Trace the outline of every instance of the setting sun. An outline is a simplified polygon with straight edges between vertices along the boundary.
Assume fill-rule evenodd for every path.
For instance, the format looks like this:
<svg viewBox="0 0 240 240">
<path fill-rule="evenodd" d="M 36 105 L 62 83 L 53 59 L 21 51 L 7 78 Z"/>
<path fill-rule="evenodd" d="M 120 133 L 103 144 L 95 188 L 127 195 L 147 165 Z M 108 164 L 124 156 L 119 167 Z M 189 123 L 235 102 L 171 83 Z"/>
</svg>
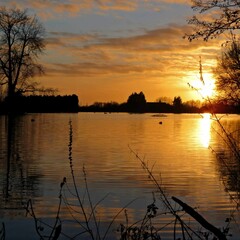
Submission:
<svg viewBox="0 0 240 240">
<path fill-rule="evenodd" d="M 209 97 L 213 97 L 215 94 L 215 81 L 212 76 L 211 74 L 204 74 L 203 78 L 204 82 L 203 84 L 202 82 L 202 88 L 201 86 L 200 92 L 203 98 Z"/>
<path fill-rule="evenodd" d="M 215 97 L 214 96 L 216 92 L 215 89 L 215 81 L 212 75 L 213 74 L 208 73 L 204 73 L 206 74 L 203 74 L 203 81 L 200 80 L 200 79 L 192 81 L 190 84 L 198 93 L 201 97 L 203 99 Z"/>
</svg>

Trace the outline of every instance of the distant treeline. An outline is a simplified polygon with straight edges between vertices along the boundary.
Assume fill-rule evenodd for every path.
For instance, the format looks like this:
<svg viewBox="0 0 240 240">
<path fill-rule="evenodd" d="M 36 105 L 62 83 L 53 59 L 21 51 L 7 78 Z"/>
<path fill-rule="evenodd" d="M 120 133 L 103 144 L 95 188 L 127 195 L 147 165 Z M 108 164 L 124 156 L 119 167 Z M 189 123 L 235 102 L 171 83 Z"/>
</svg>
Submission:
<svg viewBox="0 0 240 240">
<path fill-rule="evenodd" d="M 169 104 L 165 103 L 157 102 L 150 102 L 146 103 L 143 105 L 133 106 L 127 103 L 122 103 L 120 104 L 115 102 L 111 102 L 105 103 L 97 102 L 93 104 L 88 106 L 80 106 L 79 109 L 80 112 L 123 112 L 142 113 L 149 112 L 156 113 L 160 112 L 169 113 L 173 112 L 173 106 Z"/>
<path fill-rule="evenodd" d="M 31 96 L 17 96 L 9 98 L 5 98 L 5 100 L 1 103 L 0 104 L 0 112 L 2 113 L 15 112 L 22 113 L 29 112 L 33 113 L 38 112 L 46 113 L 51 112 L 78 112 L 79 108 L 78 102 L 78 97 L 77 95 L 53 96 L 45 96 L 33 95 Z"/>
<path fill-rule="evenodd" d="M 146 104 L 145 105 L 141 107 L 139 106 L 135 108 L 131 106 L 127 103 L 123 103 L 119 104 L 115 102 L 110 102 L 106 103 L 95 103 L 91 105 L 87 106 L 80 106 L 79 109 L 80 112 L 118 112 L 141 113 L 202 113 L 206 112 L 223 113 L 240 113 L 240 107 L 238 106 L 232 106 L 227 104 L 221 103 L 215 103 L 210 105 L 208 104 L 202 104 L 204 105 L 200 107 L 192 106 L 187 104 L 183 104 L 179 106 L 174 106 L 174 105 L 162 102 L 146 102 Z"/>
<path fill-rule="evenodd" d="M 223 113 L 240 113 L 240 106 L 235 106 L 222 102 L 211 102 L 211 104 L 206 103 L 202 103 L 201 106 L 195 106 L 194 101 L 190 101 L 183 103 L 180 96 L 174 98 L 172 103 L 168 103 L 160 101 L 154 102 L 147 102 L 143 93 L 141 92 L 139 93 L 134 93 L 129 96 L 127 102 L 119 104 L 115 102 L 101 103 L 103 102 L 96 102 L 89 106 L 80 106 L 79 109 L 80 112 L 118 112 L 141 113 L 202 113 L 206 112 Z"/>
<path fill-rule="evenodd" d="M 240 113 L 240 106 L 235 106 L 222 102 L 212 102 L 211 104 L 203 103 L 200 105 L 193 101 L 189 101 L 185 103 L 182 101 L 181 97 L 174 97 L 173 101 L 169 103 L 160 100 L 155 102 L 147 102 L 143 93 L 141 92 L 139 93 L 134 93 L 129 96 L 127 102 L 122 103 L 120 104 L 116 102 L 109 102 L 105 103 L 101 102 L 95 102 L 94 104 L 87 106 L 79 106 L 79 101 L 77 95 L 53 96 L 42 95 L 42 96 L 37 95 L 25 96 L 16 96 L 9 98 L 5 98 L 4 101 L 0 102 L 0 114 L 11 113 L 9 112 L 18 113 L 34 113 L 67 112 L 118 112 L 141 113 L 201 113 L 205 112 L 224 113 Z"/>
</svg>

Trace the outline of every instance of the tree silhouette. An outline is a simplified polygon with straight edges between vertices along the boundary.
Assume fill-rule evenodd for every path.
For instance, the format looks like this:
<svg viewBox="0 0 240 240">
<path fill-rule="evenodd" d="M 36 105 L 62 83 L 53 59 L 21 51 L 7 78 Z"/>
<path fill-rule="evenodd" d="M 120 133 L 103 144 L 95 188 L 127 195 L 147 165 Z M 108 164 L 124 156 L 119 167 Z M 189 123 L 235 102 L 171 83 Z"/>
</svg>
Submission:
<svg viewBox="0 0 240 240">
<path fill-rule="evenodd" d="M 206 42 L 210 38 L 214 38 L 226 31 L 231 30 L 240 30 L 240 6 L 239 1 L 233 0 L 226 1 L 224 0 L 192 0 L 192 9 L 198 12 L 200 16 L 195 15 L 187 22 L 190 24 L 195 25 L 194 33 L 189 35 L 184 35 L 191 41 L 197 38 L 203 38 Z"/>
<path fill-rule="evenodd" d="M 175 112 L 181 112 L 183 107 L 182 100 L 180 96 L 176 97 L 174 97 L 173 103 L 173 107 Z"/>
<path fill-rule="evenodd" d="M 222 54 L 221 58 L 218 58 L 217 65 L 214 69 L 213 71 L 215 76 L 216 82 L 216 86 L 219 94 L 220 100 L 224 100 L 231 104 L 238 105 L 240 104 L 240 43 L 235 40 L 234 40 L 229 44 L 231 45 L 226 45 L 222 52 Z"/>
<path fill-rule="evenodd" d="M 142 93 L 144 92 L 136 93 L 137 92 L 133 93 L 128 97 L 127 103 L 128 109 L 131 112 L 144 112 L 146 107 L 146 102 L 145 95 Z"/>
<path fill-rule="evenodd" d="M 37 63 L 37 59 L 44 49 L 44 39 L 43 39 L 45 31 L 41 23 L 34 17 L 28 15 L 27 10 L 11 9 L 7 9 L 1 6 L 0 11 L 0 84 L 6 87 L 6 93 L 9 99 L 10 98 L 28 91 L 34 91 L 38 84 L 31 79 L 38 74 L 43 73 L 43 67 Z"/>
</svg>

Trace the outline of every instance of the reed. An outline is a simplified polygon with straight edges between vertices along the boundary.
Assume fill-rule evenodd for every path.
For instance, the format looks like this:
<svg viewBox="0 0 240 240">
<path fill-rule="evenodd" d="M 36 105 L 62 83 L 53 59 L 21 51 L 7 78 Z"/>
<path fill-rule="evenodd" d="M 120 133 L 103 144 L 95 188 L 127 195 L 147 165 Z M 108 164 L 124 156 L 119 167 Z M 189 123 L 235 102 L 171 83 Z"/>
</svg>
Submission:
<svg viewBox="0 0 240 240">
<path fill-rule="evenodd" d="M 55 221 L 52 227 L 51 225 L 50 225 L 45 222 L 36 216 L 33 206 L 32 200 L 30 199 L 29 199 L 25 208 L 26 210 L 26 218 L 29 214 L 34 220 L 35 226 L 35 229 L 40 239 L 40 240 L 49 239 L 53 240 L 57 240 L 61 234 L 66 237 L 70 239 L 70 237 L 65 234 L 61 232 L 62 228 L 62 224 L 61 220 L 60 215 L 62 204 L 62 195 L 63 187 L 66 182 L 66 178 L 63 178 L 63 180 L 61 184 L 60 183 L 59 201 L 56 213 Z M 46 231 L 45 230 L 50 230 L 50 232 L 48 231 L 48 235 L 46 235 Z"/>
<path fill-rule="evenodd" d="M 5 230 L 5 225 L 3 221 L 2 224 L 0 231 L 0 240 L 5 240 L 6 233 Z"/>
</svg>

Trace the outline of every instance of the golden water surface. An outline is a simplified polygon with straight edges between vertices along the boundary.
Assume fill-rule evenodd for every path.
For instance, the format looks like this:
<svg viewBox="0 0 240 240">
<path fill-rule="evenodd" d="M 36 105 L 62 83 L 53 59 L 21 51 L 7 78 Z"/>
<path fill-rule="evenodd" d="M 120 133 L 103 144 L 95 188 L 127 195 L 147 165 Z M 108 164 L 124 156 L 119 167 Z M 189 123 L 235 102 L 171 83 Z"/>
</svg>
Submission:
<svg viewBox="0 0 240 240">
<path fill-rule="evenodd" d="M 119 223 L 126 223 L 126 214 L 130 223 L 140 220 L 146 211 L 146 207 L 153 202 L 153 193 L 156 189 L 141 166 L 140 162 L 131 149 L 146 162 L 153 172 L 169 198 L 174 196 L 194 207 L 213 224 L 219 227 L 224 227 L 226 218 L 230 216 L 235 205 L 231 198 L 238 190 L 235 182 L 229 180 L 228 172 L 217 158 L 215 153 L 209 147 L 218 152 L 223 148 L 221 138 L 216 121 L 211 119 L 210 114 L 178 114 L 156 115 L 149 114 L 103 113 L 81 113 L 77 114 L 29 114 L 12 118 L 1 116 L 0 121 L 0 220 L 5 223 L 7 239 L 38 239 L 32 218 L 26 215 L 25 207 L 28 200 L 32 200 L 36 216 L 50 225 L 54 223 L 58 206 L 60 185 L 65 176 L 68 184 L 64 187 L 64 202 L 61 212 L 61 217 L 64 235 L 60 239 L 65 239 L 78 233 L 79 226 L 73 217 L 77 217 L 81 222 L 84 218 L 69 208 L 79 211 L 76 195 L 71 194 L 74 190 L 70 165 L 72 164 L 75 178 L 81 195 L 88 211 L 87 196 L 85 190 L 84 173 L 93 205 L 96 206 L 96 215 L 104 232 L 106 227 L 116 214 L 126 206 L 127 212 L 121 211 L 110 234 L 112 239 Z M 230 115 L 222 119 L 224 125 L 236 134 L 240 124 L 240 117 L 236 115 Z M 163 233 L 164 239 L 173 239 L 171 226 L 164 228 Z M 232 239 L 239 239 L 237 225 L 232 223 L 231 227 L 233 235 Z M 235 210 L 234 216 L 237 222 L 240 214 Z M 166 215 L 162 221 L 167 223 L 171 219 Z M 164 211 L 160 202 L 158 211 Z M 71 154 L 69 159 L 69 145 Z M 72 126 L 72 135 L 69 133 Z M 79 235 L 76 239 L 82 239 Z"/>
</svg>

